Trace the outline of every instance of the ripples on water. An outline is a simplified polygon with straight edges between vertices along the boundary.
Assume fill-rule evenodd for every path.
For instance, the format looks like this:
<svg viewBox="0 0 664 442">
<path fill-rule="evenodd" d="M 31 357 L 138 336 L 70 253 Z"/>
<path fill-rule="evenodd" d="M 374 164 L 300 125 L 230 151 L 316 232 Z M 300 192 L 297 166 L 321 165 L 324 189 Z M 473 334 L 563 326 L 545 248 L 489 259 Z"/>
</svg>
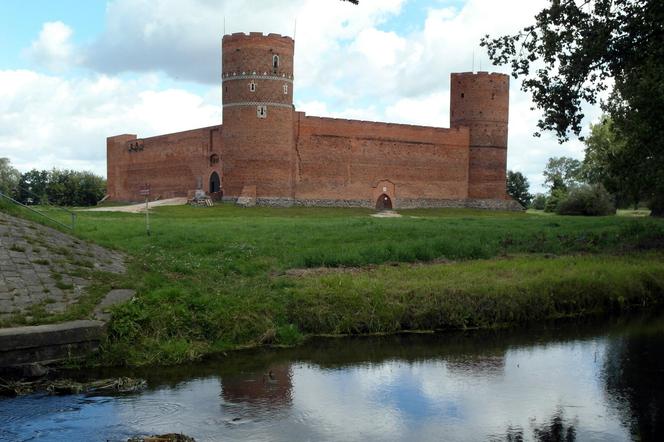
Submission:
<svg viewBox="0 0 664 442">
<path fill-rule="evenodd" d="M 88 441 L 103 440 L 125 440 L 138 434 L 182 432 L 202 441 L 229 440 L 280 441 L 307 440 L 381 440 L 521 441 L 654 440 L 664 431 L 661 412 L 664 401 L 664 323 L 660 318 L 602 325 L 571 325 L 516 332 L 479 332 L 467 334 L 408 335 L 377 338 L 317 340 L 304 347 L 286 350 L 260 350 L 235 354 L 225 358 L 191 366 L 141 371 L 103 371 L 95 374 L 102 377 L 123 375 L 147 377 L 150 388 L 138 394 L 104 397 L 35 395 L 21 398 L 0 400 L 0 440 Z"/>
</svg>

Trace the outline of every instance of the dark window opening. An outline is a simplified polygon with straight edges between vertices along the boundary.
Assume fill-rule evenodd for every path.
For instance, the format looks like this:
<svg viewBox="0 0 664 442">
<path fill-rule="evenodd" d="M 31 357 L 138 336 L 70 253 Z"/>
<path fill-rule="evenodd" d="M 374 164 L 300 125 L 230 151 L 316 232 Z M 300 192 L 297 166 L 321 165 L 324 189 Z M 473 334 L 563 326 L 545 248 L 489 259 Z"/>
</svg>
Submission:
<svg viewBox="0 0 664 442">
<path fill-rule="evenodd" d="M 209 186 L 209 192 L 211 193 L 215 193 L 220 191 L 220 180 L 219 176 L 217 172 L 213 172 L 210 177 Z"/>
<path fill-rule="evenodd" d="M 212 154 L 209 159 L 209 161 L 210 167 L 219 163 L 220 159 L 218 154 Z"/>
<path fill-rule="evenodd" d="M 463 93 L 461 93 L 461 98 L 464 98 L 465 94 Z"/>
</svg>

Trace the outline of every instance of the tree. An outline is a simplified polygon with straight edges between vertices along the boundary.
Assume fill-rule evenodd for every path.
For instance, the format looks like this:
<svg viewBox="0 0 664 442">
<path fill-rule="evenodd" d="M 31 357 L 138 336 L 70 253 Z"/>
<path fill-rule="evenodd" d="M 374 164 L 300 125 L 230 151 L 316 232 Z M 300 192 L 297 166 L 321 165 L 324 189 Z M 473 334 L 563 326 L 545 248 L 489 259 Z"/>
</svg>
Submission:
<svg viewBox="0 0 664 442">
<path fill-rule="evenodd" d="M 545 184 L 549 185 L 551 191 L 560 189 L 565 193 L 569 187 L 578 184 L 581 180 L 581 162 L 575 159 L 562 156 L 564 157 L 555 157 L 549 158 L 543 174 L 545 178 Z"/>
<path fill-rule="evenodd" d="M 636 170 L 625 173 L 626 169 L 630 166 L 630 162 L 625 160 L 626 144 L 624 139 L 617 132 L 610 116 L 605 116 L 599 123 L 591 125 L 589 137 L 585 140 L 586 148 L 581 173 L 584 181 L 590 184 L 601 184 L 612 194 L 616 205 L 620 207 L 630 204 L 638 205 L 642 197 L 642 185 L 641 176 Z"/>
<path fill-rule="evenodd" d="M 601 184 L 590 185 L 586 184 L 572 188 L 563 200 L 558 201 L 554 210 L 557 214 L 566 215 L 601 216 L 614 215 L 616 211 L 610 195 Z"/>
<path fill-rule="evenodd" d="M 507 193 L 511 196 L 523 206 L 528 207 L 533 196 L 529 193 L 529 183 L 526 177 L 520 172 L 507 171 Z"/>
<path fill-rule="evenodd" d="M 48 182 L 48 171 L 31 170 L 22 174 L 19 182 L 18 197 L 19 201 L 25 204 L 48 204 L 46 189 Z"/>
<path fill-rule="evenodd" d="M 543 210 L 545 209 L 546 201 L 546 197 L 544 194 L 538 193 L 533 198 L 531 203 L 531 207 L 534 209 L 539 210 Z"/>
<path fill-rule="evenodd" d="M 496 38 L 484 37 L 480 43 L 487 48 L 489 56 L 494 63 L 499 65 L 510 64 L 514 78 L 523 77 L 522 89 L 531 94 L 536 107 L 544 113 L 538 123 L 539 130 L 553 130 L 561 143 L 572 134 L 579 135 L 583 117 L 582 106 L 584 102 L 596 104 L 599 93 L 608 90 L 611 78 L 614 82 L 610 100 L 604 106 L 626 144 L 620 159 L 626 167 L 620 174 L 626 177 L 640 167 L 643 189 L 649 189 L 653 215 L 664 215 L 664 103 L 664 2 L 660 0 L 551 0 L 550 5 L 535 16 L 535 23 L 516 34 Z"/>
<path fill-rule="evenodd" d="M 77 196 L 78 197 L 75 205 L 82 206 L 88 206 L 97 204 L 104 196 L 106 192 L 106 181 L 103 177 L 95 175 L 91 172 L 84 171 L 82 172 L 76 172 L 78 177 Z"/>
<path fill-rule="evenodd" d="M 0 158 L 0 190 L 4 195 L 12 197 L 16 197 L 16 191 L 20 178 L 20 172 L 11 165 L 11 161 L 7 158 Z"/>
</svg>

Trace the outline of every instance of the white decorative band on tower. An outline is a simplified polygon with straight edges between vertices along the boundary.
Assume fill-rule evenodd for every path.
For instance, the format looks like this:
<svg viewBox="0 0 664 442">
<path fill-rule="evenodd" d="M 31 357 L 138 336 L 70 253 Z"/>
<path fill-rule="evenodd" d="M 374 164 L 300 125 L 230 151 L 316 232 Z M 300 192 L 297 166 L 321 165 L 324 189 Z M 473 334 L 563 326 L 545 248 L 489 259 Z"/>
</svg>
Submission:
<svg viewBox="0 0 664 442">
<path fill-rule="evenodd" d="M 243 74 L 239 75 L 227 74 L 222 75 L 222 83 L 231 80 L 237 80 L 254 79 L 267 80 L 282 81 L 286 82 L 293 83 L 293 77 L 291 76 L 286 77 L 286 76 L 265 75 L 255 74 Z"/>
<path fill-rule="evenodd" d="M 235 102 L 233 103 L 229 103 L 223 104 L 223 108 L 224 107 L 251 106 L 265 106 L 280 107 L 293 109 L 291 108 L 295 107 L 291 104 L 286 103 L 268 102 Z"/>
</svg>

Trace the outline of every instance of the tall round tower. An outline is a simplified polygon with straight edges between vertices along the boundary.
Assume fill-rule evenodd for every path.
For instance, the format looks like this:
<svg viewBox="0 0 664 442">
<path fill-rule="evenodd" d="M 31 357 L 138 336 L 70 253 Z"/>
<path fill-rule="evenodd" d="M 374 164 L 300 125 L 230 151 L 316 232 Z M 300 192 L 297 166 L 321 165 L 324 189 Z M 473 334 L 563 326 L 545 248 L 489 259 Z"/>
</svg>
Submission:
<svg viewBox="0 0 664 442">
<path fill-rule="evenodd" d="M 482 72 L 474 73 L 451 73 L 450 127 L 467 126 L 470 130 L 469 178 L 468 197 L 479 199 L 502 199 L 506 197 L 506 167 L 509 105 L 509 76 L 504 74 Z"/>
<path fill-rule="evenodd" d="M 254 190 L 257 199 L 290 199 L 293 195 L 293 173 L 292 169 L 294 148 L 293 107 L 293 68 L 294 42 L 292 38 L 274 34 L 264 35 L 260 33 L 236 33 L 223 36 L 222 46 L 223 146 L 222 164 L 224 196 L 233 198 Z"/>
</svg>

